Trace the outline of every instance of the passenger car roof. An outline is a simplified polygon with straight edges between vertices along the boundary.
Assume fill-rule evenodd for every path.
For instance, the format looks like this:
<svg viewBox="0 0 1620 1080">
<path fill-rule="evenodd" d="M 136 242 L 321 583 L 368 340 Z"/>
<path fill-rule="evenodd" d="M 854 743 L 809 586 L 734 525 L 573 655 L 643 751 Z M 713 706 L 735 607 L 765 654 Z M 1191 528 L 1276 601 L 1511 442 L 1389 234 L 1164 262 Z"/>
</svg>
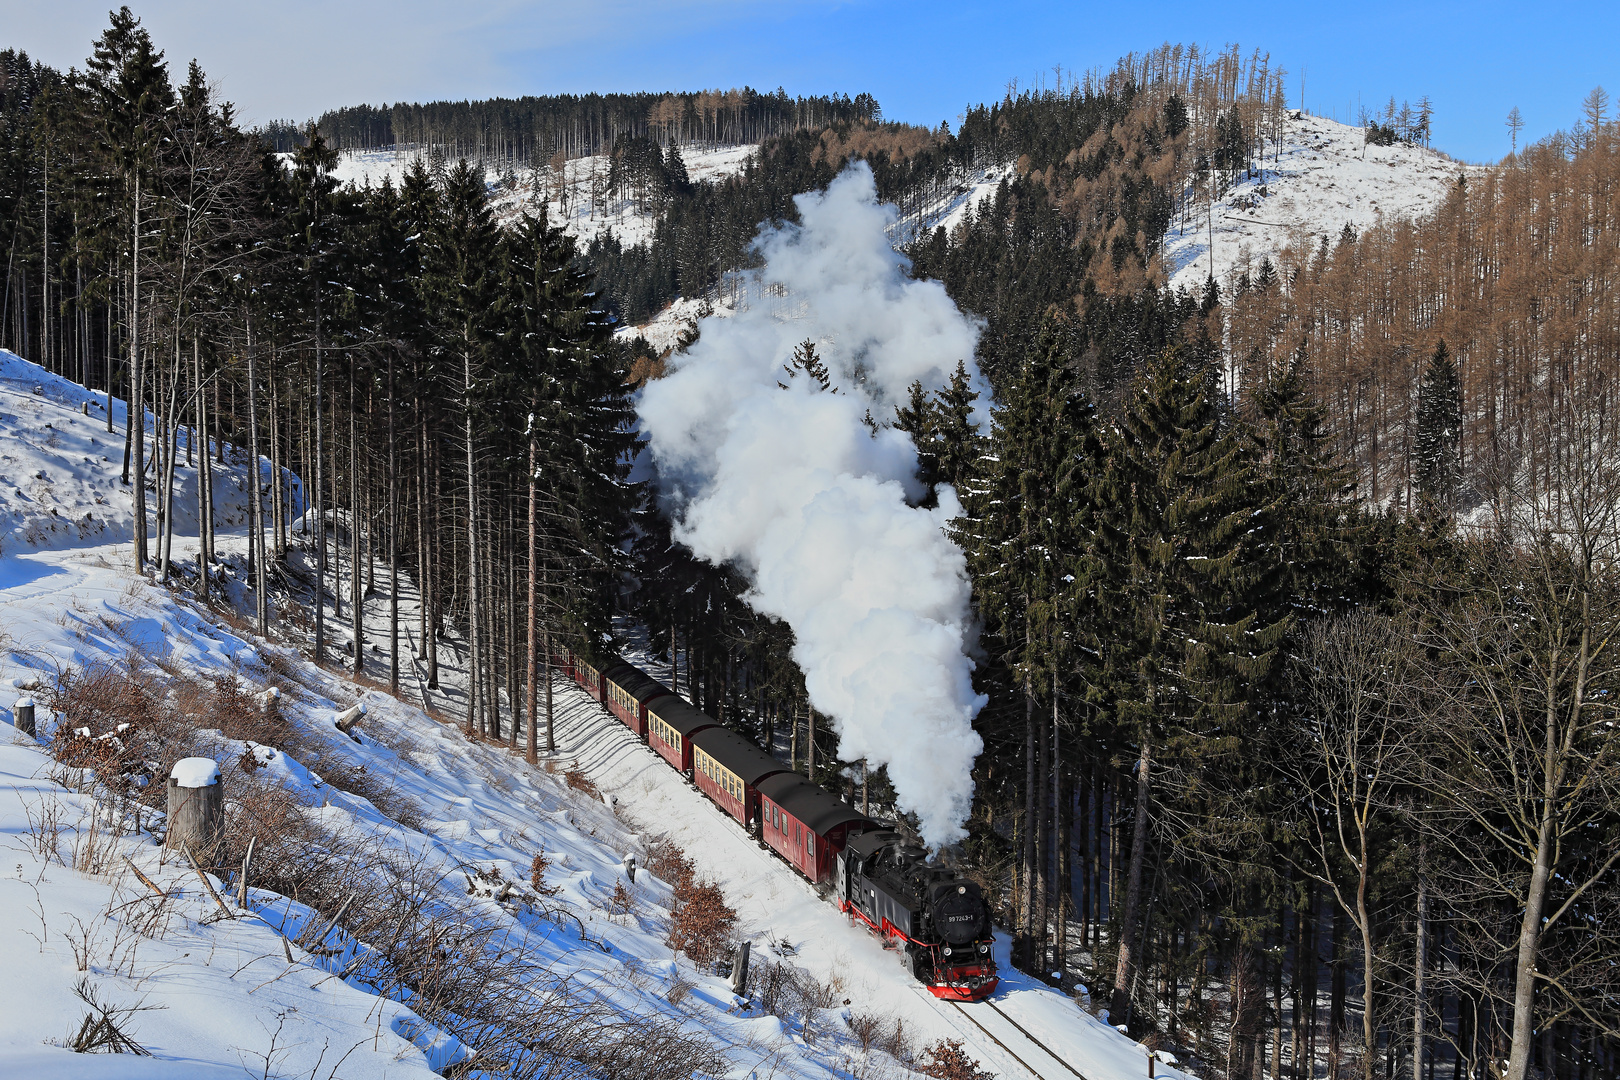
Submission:
<svg viewBox="0 0 1620 1080">
<path fill-rule="evenodd" d="M 760 780 L 775 773 L 788 772 L 788 766 L 765 752 L 739 733 L 721 726 L 701 730 L 692 737 L 694 743 L 749 786 L 757 786 Z"/>
<path fill-rule="evenodd" d="M 819 835 L 824 835 L 836 826 L 849 822 L 870 822 L 869 818 L 796 773 L 786 772 L 765 778 L 758 786 L 763 794 Z"/>
<path fill-rule="evenodd" d="M 701 728 L 718 725 L 718 721 L 697 709 L 676 694 L 666 698 L 661 698 L 649 704 L 649 716 L 655 716 L 684 737 Z"/>
<path fill-rule="evenodd" d="M 626 662 L 619 662 L 603 670 L 602 674 L 604 678 L 614 683 L 641 703 L 646 703 L 654 698 L 671 694 L 671 690 L 636 667 Z"/>
</svg>

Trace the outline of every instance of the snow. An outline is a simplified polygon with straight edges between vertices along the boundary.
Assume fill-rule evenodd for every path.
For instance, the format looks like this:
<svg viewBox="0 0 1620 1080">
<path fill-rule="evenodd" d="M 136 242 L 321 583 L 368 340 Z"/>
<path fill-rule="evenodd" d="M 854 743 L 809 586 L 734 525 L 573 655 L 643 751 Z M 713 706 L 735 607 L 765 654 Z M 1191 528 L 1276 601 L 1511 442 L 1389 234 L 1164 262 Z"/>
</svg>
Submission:
<svg viewBox="0 0 1620 1080">
<path fill-rule="evenodd" d="M 111 400 L 113 432 L 108 432 L 108 398 L 0 349 L 0 505 L 0 557 L 27 551 L 41 551 L 129 541 L 133 535 L 133 500 L 121 477 L 127 412 L 122 400 Z M 240 527 L 247 520 L 247 457 L 233 448 L 213 471 L 213 492 L 221 528 Z M 187 428 L 179 434 L 180 457 L 175 472 L 176 533 L 194 538 L 188 550 L 195 555 L 197 474 Z M 47 575 L 61 572 L 46 564 L 7 560 L 0 561 L 0 586 L 22 586 L 18 575 Z M 149 535 L 155 535 L 158 489 L 150 456 L 146 481 Z M 274 476 L 268 461 L 260 461 L 260 485 L 267 488 Z M 296 496 L 302 489 L 296 477 L 283 470 Z M 149 411 L 146 417 L 148 436 L 155 428 L 155 419 Z"/>
<path fill-rule="evenodd" d="M 1014 167 L 1011 163 L 987 165 L 960 171 L 939 199 L 923 207 L 919 213 L 903 215 L 890 227 L 889 232 L 895 247 L 899 249 L 942 226 L 949 235 L 971 213 L 981 213 L 985 201 L 993 198 L 1000 184 L 1014 175 Z"/>
<path fill-rule="evenodd" d="M 717 297 L 694 298 L 678 297 L 648 322 L 639 326 L 622 327 L 614 333 L 622 342 L 641 335 L 658 355 L 665 355 L 678 346 L 680 335 L 693 327 L 704 317 L 728 317 L 736 312 L 736 299 L 723 287 Z"/>
<path fill-rule="evenodd" d="M 177 761 L 171 770 L 170 776 L 180 788 L 200 788 L 214 786 L 221 780 L 218 764 L 212 758 L 188 757 Z"/>
<path fill-rule="evenodd" d="M 606 201 L 590 198 L 593 187 L 605 183 L 610 165 L 607 154 L 570 159 L 565 166 L 567 193 L 566 205 L 553 190 L 536 191 L 529 169 L 516 170 L 510 184 L 503 181 L 503 171 L 486 166 L 485 177 L 496 219 L 503 222 L 515 221 L 526 208 L 536 208 L 544 201 L 550 222 L 559 223 L 583 245 L 609 228 L 626 247 L 652 239 L 655 216 L 639 210 L 633 200 Z M 332 174 L 342 185 L 379 185 L 387 175 L 398 188 L 407 169 L 422 155 L 415 150 L 344 151 Z M 679 147 L 691 181 L 711 183 L 742 172 L 757 147 L 752 144 L 712 146 L 690 143 Z M 542 189 L 546 179 L 542 170 Z"/>
<path fill-rule="evenodd" d="M 1211 227 L 1213 223 L 1214 273 L 1224 293 L 1244 268 L 1256 269 L 1264 256 L 1274 256 L 1291 241 L 1318 242 L 1323 236 L 1335 241 L 1346 223 L 1359 232 L 1384 218 L 1432 214 L 1460 174 L 1469 170 L 1440 152 L 1401 143 L 1386 147 L 1366 145 L 1361 128 L 1306 114 L 1288 121 L 1282 150 L 1274 162 L 1268 154 L 1263 171 L 1237 184 L 1210 208 L 1208 202 L 1194 197 L 1187 214 L 1172 221 L 1166 237 L 1163 259 L 1171 288 L 1201 289 L 1211 272 Z"/>
<path fill-rule="evenodd" d="M 304 800 L 312 822 L 421 865 L 436 884 L 431 903 L 500 932 L 507 949 L 632 1023 L 665 1022 L 710 1038 L 731 1062 L 725 1076 L 810 1080 L 907 1073 L 857 1044 L 848 1022 L 860 1012 L 901 1020 L 919 1048 L 937 1037 L 963 1038 L 970 1053 L 1002 1078 L 1030 1075 L 958 1012 L 914 984 L 895 953 L 842 916 L 784 863 L 753 840 L 570 682 L 555 682 L 559 752 L 537 767 L 427 715 L 417 701 L 452 719 L 463 714 L 465 675 L 455 641 L 440 651 L 442 689 L 428 691 L 414 646 L 415 592 L 406 591 L 405 701 L 302 661 L 286 639 L 262 640 L 175 588 L 132 574 L 127 540 L 132 517 L 118 454 L 75 453 L 106 434 L 104 419 L 68 425 L 93 395 L 6 353 L 0 359 L 0 486 L 10 492 L 27 472 L 52 472 L 50 501 L 8 506 L 0 573 L 0 686 L 47 693 L 62 669 L 137 662 L 189 677 L 227 677 L 277 705 L 308 741 L 304 760 L 272 747 L 199 734 L 205 770 L 228 773 L 245 760 Z M 44 751 L 64 718 L 41 710 L 38 740 L 0 726 L 0 831 L 12 844 L 0 876 L 0 933 L 9 967 L 0 985 L 0 1073 L 78 1078 L 300 1076 L 426 1080 L 475 1051 L 352 973 L 368 949 L 338 930 L 311 942 L 327 921 L 305 904 L 253 886 L 239 908 L 234 877 L 201 879 L 158 846 L 163 815 L 102 802 Z M 665 946 L 670 888 L 646 867 L 645 841 L 667 832 L 724 892 L 758 961 L 795 964 L 834 989 L 838 1005 L 789 1018 L 766 1015 L 731 995 L 726 978 L 697 968 Z M 1066 996 L 1011 971 L 1003 938 L 1001 1008 L 1094 1080 L 1141 1076 L 1141 1050 Z M 75 1055 L 63 1046 L 90 1009 L 75 988 L 131 1012 L 121 1027 L 154 1057 Z M 242 610 L 244 462 L 233 450 L 220 474 L 222 577 Z M 408 825 L 322 778 L 364 766 L 416 812 Z M 87 531 L 38 528 L 42 505 L 69 521 L 94 507 L 105 527 Z M 559 891 L 541 903 L 528 887 L 530 860 L 542 849 L 552 862 L 544 880 Z M 332 717 L 364 704 L 357 741 L 334 728 Z M 576 765 L 605 795 L 600 800 L 569 786 L 562 773 Z M 385 627 L 386 596 L 377 595 L 366 611 L 373 634 Z M 623 882 L 633 897 L 629 912 L 616 911 L 610 897 Z M 46 446 L 43 424 L 63 433 L 61 446 Z M 638 876 L 627 884 L 626 857 L 638 854 Z M 142 924 L 143 914 L 162 908 L 162 926 Z M 134 873 L 137 869 L 165 894 L 155 897 Z M 175 547 L 194 558 L 194 534 Z"/>
</svg>

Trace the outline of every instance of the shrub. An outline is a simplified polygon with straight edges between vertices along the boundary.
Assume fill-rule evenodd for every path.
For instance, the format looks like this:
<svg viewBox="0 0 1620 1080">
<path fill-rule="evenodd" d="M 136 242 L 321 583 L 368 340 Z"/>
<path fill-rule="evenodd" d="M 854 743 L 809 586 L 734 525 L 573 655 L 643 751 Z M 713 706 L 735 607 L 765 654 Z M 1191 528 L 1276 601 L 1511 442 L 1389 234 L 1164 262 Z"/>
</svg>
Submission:
<svg viewBox="0 0 1620 1080">
<path fill-rule="evenodd" d="M 530 885 L 539 896 L 554 896 L 561 890 L 557 887 L 549 885 L 544 882 L 544 873 L 552 863 L 541 848 L 532 859 Z"/>
<path fill-rule="evenodd" d="M 683 850 L 667 835 L 659 834 L 646 842 L 642 866 L 665 882 L 677 888 L 690 882 L 695 871 L 694 865 L 684 854 Z"/>
<path fill-rule="evenodd" d="M 981 1069 L 978 1061 L 968 1056 L 961 1041 L 956 1039 L 942 1039 L 928 1045 L 914 1066 L 915 1070 L 935 1080 L 994 1080 L 994 1075 Z"/>
<path fill-rule="evenodd" d="M 688 877 L 685 882 L 676 886 L 672 900 L 672 922 L 667 944 L 677 952 L 683 952 L 696 963 L 706 966 L 730 949 L 737 917 L 737 912 L 726 904 L 721 889 L 717 884 Z"/>
<path fill-rule="evenodd" d="M 568 786 L 575 790 L 583 792 L 595 798 L 600 799 L 600 792 L 597 786 L 584 773 L 581 768 L 580 763 L 576 760 L 564 774 L 564 778 Z"/>
</svg>

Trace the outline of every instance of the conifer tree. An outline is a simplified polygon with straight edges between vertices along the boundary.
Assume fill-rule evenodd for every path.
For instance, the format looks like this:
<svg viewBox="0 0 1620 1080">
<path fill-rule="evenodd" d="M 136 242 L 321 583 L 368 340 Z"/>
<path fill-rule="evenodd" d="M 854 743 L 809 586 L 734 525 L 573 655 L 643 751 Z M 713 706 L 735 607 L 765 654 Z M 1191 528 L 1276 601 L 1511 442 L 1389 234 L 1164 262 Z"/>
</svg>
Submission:
<svg viewBox="0 0 1620 1080">
<path fill-rule="evenodd" d="M 915 380 L 908 389 L 908 399 L 905 405 L 895 406 L 896 417 L 894 426 L 910 435 L 917 450 L 918 462 L 917 477 L 929 490 L 923 506 L 934 506 L 936 498 L 933 489 L 938 477 L 937 417 L 935 404 L 930 400 L 921 382 Z"/>
<path fill-rule="evenodd" d="M 573 239 L 542 216 L 525 216 L 504 241 L 501 322 L 504 336 L 499 361 L 500 400 L 511 413 L 511 429 L 523 432 L 529 543 L 528 684 L 531 754 L 536 748 L 538 664 L 550 654 L 551 633 L 559 626 L 571 640 L 595 643 L 611 632 L 611 610 L 603 603 L 608 590 L 599 588 L 624 568 L 619 542 L 627 530 L 638 487 L 625 482 L 634 448 L 621 352 L 612 345 L 612 318 L 598 307 L 591 274 L 578 263 Z M 547 751 L 554 749 L 547 678 Z"/>
<path fill-rule="evenodd" d="M 1275 528 L 1276 497 L 1260 479 L 1245 435 L 1222 422 L 1222 410 L 1211 394 L 1210 363 L 1194 345 L 1170 348 L 1153 363 L 1121 423 L 1099 500 L 1098 546 L 1107 573 L 1099 585 L 1091 640 L 1101 661 L 1093 689 L 1121 742 L 1135 747 L 1135 796 L 1123 902 L 1120 913 L 1111 1017 L 1128 1023 L 1143 931 L 1143 872 L 1153 817 L 1153 763 L 1173 761 L 1180 776 L 1197 778 L 1203 764 L 1233 750 L 1255 688 L 1264 684 L 1275 665 L 1288 622 L 1281 595 Z"/>
<path fill-rule="evenodd" d="M 149 556 L 145 496 L 145 414 L 144 355 L 141 347 L 142 247 L 144 205 L 151 199 L 158 121 L 173 100 L 163 52 L 155 47 L 149 34 L 126 5 L 113 14 L 110 27 L 99 38 L 87 65 L 102 124 L 102 150 L 122 185 L 121 200 L 126 210 L 123 234 L 129 238 L 129 284 L 127 332 L 130 379 L 129 427 L 126 434 L 125 483 L 133 483 L 135 528 L 133 540 L 136 571 L 141 572 Z M 132 452 L 134 469 L 132 482 L 129 465 Z"/>
<path fill-rule="evenodd" d="M 1443 338 L 1433 354 L 1419 384 L 1416 429 L 1413 441 L 1414 476 L 1421 505 L 1446 516 L 1454 511 L 1460 477 L 1461 397 L 1460 381 Z"/>
<path fill-rule="evenodd" d="M 299 270 L 297 292 L 306 300 L 313 341 L 314 390 L 313 411 L 315 431 L 314 478 L 308 489 L 313 495 L 310 506 L 316 517 L 315 647 L 317 661 L 324 661 L 325 637 L 325 577 L 327 561 L 326 524 L 326 440 L 324 366 L 327 310 L 326 287 L 338 256 L 337 183 L 332 173 L 338 157 L 311 124 L 305 145 L 295 153 L 289 183 L 289 244 Z"/>
<path fill-rule="evenodd" d="M 935 394 L 933 406 L 934 450 L 934 482 L 947 483 L 960 487 L 968 477 L 981 451 L 980 433 L 971 416 L 979 394 L 972 389 L 964 361 L 960 360 L 947 386 Z"/>
<path fill-rule="evenodd" d="M 1268 371 L 1252 396 L 1256 422 L 1246 430 L 1253 443 L 1256 470 L 1275 496 L 1279 548 L 1287 554 L 1283 564 L 1288 582 L 1286 591 L 1303 616 L 1324 615 L 1356 600 L 1345 579 L 1353 571 L 1352 554 L 1364 531 L 1356 518 L 1354 473 L 1338 459 L 1326 421 L 1326 410 L 1311 396 L 1308 347 L 1303 341 L 1287 361 Z"/>
<path fill-rule="evenodd" d="M 1037 835 L 1046 776 L 1056 766 L 1046 758 L 1047 728 L 1037 717 L 1037 700 L 1045 695 L 1057 722 L 1057 685 L 1070 677 L 1076 606 L 1092 586 L 1090 483 L 1101 455 L 1092 405 L 1076 388 L 1067 329 L 1055 316 L 1047 315 L 995 420 L 976 475 L 965 488 L 965 516 L 956 522 L 955 538 L 967 555 L 974 582 L 974 600 L 990 649 L 1022 691 L 1025 717 L 1022 927 L 1026 946 L 1045 928 L 1037 913 L 1044 846 Z"/>
<path fill-rule="evenodd" d="M 432 351 L 459 370 L 461 379 L 462 438 L 465 464 L 469 681 L 466 727 L 469 733 L 479 727 L 481 694 L 477 688 L 486 659 L 480 632 L 482 592 L 490 586 L 480 578 L 479 444 L 485 426 L 480 412 L 491 331 L 490 319 L 498 283 L 498 233 L 489 209 L 482 175 L 463 159 L 448 171 L 442 192 L 437 234 L 432 239 L 424 285 L 433 306 L 437 331 Z M 499 734 L 489 729 L 499 722 L 498 717 L 484 717 L 485 734 Z"/>
</svg>

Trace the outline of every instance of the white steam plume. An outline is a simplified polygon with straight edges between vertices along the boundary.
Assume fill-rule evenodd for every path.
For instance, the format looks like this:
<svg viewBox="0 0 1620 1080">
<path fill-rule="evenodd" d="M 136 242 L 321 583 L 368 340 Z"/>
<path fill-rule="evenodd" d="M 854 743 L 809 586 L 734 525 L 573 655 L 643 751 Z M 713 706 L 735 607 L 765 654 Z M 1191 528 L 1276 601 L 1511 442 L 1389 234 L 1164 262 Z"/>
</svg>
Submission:
<svg viewBox="0 0 1620 1080">
<path fill-rule="evenodd" d="M 873 435 L 863 418 L 889 419 L 915 379 L 933 388 L 946 383 L 959 360 L 966 361 L 983 406 L 990 393 L 972 360 L 978 329 L 956 309 L 939 282 L 911 280 L 884 233 L 894 211 L 878 202 L 870 169 L 859 163 L 848 168 L 823 192 L 796 197 L 803 225 L 767 230 L 756 243 L 767 264 L 759 284 L 788 303 L 756 303 L 730 318 L 705 320 L 699 340 L 666 377 L 646 384 L 639 401 L 640 416 L 677 538 L 707 562 L 739 564 L 753 584 L 747 600 L 756 610 L 785 620 L 795 633 L 794 659 L 805 673 L 811 703 L 835 723 L 840 758 L 887 766 L 901 807 L 917 814 L 925 842 L 936 848 L 961 840 L 972 801 L 971 766 L 983 745 L 970 723 L 986 700 L 972 689 L 970 585 L 964 557 L 943 532 L 960 508 L 955 492 L 943 487 L 937 511 L 907 504 L 922 495 L 915 448 L 908 434 L 883 426 Z M 838 393 L 825 392 L 803 373 L 792 379 L 784 369 L 799 342 L 815 341 Z"/>
</svg>

